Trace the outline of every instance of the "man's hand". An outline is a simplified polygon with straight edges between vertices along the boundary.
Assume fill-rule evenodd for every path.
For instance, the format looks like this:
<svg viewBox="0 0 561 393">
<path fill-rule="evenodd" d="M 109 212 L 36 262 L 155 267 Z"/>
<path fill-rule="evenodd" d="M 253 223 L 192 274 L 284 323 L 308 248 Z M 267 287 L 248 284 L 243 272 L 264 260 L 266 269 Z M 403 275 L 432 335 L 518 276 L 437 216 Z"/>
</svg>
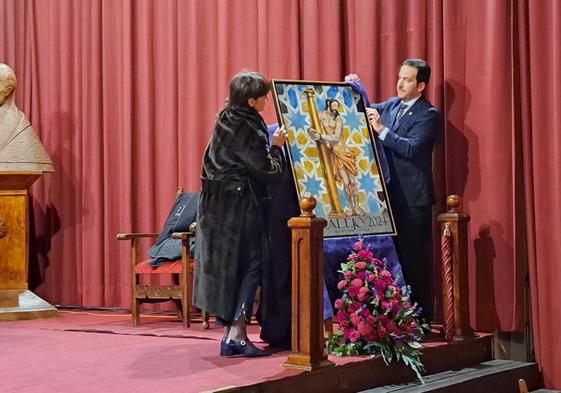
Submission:
<svg viewBox="0 0 561 393">
<path fill-rule="evenodd" d="M 276 129 L 274 133 L 273 133 L 271 145 L 273 146 L 282 147 L 285 143 L 287 140 L 287 133 L 283 125 L 282 127 Z"/>
<path fill-rule="evenodd" d="M 368 108 L 366 108 L 367 117 L 370 124 L 374 130 L 378 133 L 382 132 L 383 126 L 381 120 L 380 115 L 376 109 Z"/>
<path fill-rule="evenodd" d="M 308 133 L 311 139 L 315 142 L 321 139 L 321 136 L 318 131 L 314 130 L 316 129 L 310 127 L 309 129 L 308 127 Z"/>
<path fill-rule="evenodd" d="M 347 82 L 356 81 L 360 81 L 360 80 L 357 74 L 349 74 L 345 76 L 344 81 Z"/>
</svg>

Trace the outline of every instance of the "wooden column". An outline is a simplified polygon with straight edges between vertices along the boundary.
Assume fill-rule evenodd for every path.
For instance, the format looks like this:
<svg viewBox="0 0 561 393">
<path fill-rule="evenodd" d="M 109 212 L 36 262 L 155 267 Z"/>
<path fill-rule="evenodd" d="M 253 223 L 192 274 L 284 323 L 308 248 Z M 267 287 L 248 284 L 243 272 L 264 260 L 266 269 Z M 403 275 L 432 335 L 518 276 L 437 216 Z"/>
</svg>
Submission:
<svg viewBox="0 0 561 393">
<path fill-rule="evenodd" d="M 439 215 L 438 220 L 441 224 L 441 236 L 446 234 L 450 236 L 451 243 L 452 265 L 453 299 L 453 341 L 465 340 L 474 336 L 473 331 L 470 327 L 469 322 L 469 293 L 467 245 L 468 225 L 470 218 L 468 214 L 462 213 L 462 202 L 460 197 L 456 195 L 450 195 L 447 199 L 447 212 Z M 446 306 L 448 302 L 448 291 L 446 285 L 446 279 L 443 275 L 442 295 L 443 295 L 444 322 L 450 316 Z M 444 276 L 445 272 L 444 265 L 442 269 Z"/>
<path fill-rule="evenodd" d="M 0 321 L 41 318 L 55 316 L 57 312 L 56 308 L 28 290 L 27 275 L 28 235 L 28 211 L 27 213 L 29 187 L 41 176 L 42 172 L 0 172 Z"/>
<path fill-rule="evenodd" d="M 300 203 L 302 214 L 289 220 L 288 224 L 292 232 L 292 338 L 291 353 L 282 367 L 311 371 L 328 366 L 333 366 L 334 362 L 328 361 L 323 330 L 323 229 L 327 224 L 325 219 L 316 217 L 313 211 L 316 205 L 316 201 L 311 195 L 306 195 L 301 198 Z"/>
</svg>

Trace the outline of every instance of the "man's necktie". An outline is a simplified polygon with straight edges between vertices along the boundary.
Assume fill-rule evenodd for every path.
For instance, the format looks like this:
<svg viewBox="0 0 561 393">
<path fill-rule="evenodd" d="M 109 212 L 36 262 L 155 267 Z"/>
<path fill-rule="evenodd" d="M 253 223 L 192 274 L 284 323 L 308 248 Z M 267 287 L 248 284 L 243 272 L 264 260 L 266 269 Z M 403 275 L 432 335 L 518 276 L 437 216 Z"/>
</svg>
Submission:
<svg viewBox="0 0 561 393">
<path fill-rule="evenodd" d="M 408 106 L 407 104 L 403 103 L 402 103 L 399 111 L 396 117 L 396 122 L 403 116 Z"/>
<path fill-rule="evenodd" d="M 399 110 L 395 118 L 393 125 L 396 125 L 401 117 L 403 116 L 408 106 L 407 104 L 403 103 L 402 102 Z"/>
</svg>

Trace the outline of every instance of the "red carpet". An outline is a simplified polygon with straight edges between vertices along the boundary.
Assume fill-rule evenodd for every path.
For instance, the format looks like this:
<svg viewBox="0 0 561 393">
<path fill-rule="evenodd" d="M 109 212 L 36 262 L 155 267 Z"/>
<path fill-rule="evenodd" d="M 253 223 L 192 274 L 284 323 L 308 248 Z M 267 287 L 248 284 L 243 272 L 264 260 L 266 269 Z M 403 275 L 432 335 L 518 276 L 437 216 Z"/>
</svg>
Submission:
<svg viewBox="0 0 561 393">
<path fill-rule="evenodd" d="M 183 329 L 180 322 L 174 316 L 166 317 L 141 316 L 141 327 L 132 327 L 130 315 L 103 313 L 63 312 L 57 318 L 29 321 L 3 322 L 0 326 L 0 392 L 198 392 L 230 385 L 246 385 L 299 373 L 281 368 L 280 364 L 286 360 L 287 352 L 279 353 L 267 358 L 256 359 L 236 358 L 223 358 L 218 356 L 219 342 L 222 336 L 222 328 L 213 327 L 206 332 L 200 323 L 194 323 L 190 329 Z M 250 338 L 259 345 L 257 326 L 250 326 Z"/>
</svg>

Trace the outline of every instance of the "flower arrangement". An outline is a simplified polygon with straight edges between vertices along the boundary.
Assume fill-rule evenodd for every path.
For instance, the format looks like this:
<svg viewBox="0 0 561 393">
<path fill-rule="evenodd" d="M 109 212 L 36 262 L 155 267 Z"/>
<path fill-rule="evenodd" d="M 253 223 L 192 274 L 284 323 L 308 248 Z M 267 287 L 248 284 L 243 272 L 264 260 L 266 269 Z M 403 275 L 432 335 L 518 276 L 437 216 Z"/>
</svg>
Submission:
<svg viewBox="0 0 561 393">
<path fill-rule="evenodd" d="M 420 323 L 417 304 L 410 304 L 410 287 L 406 286 L 400 288 L 395 285 L 395 278 L 385 267 L 385 263 L 375 257 L 371 251 L 365 248 L 362 241 L 357 241 L 346 262 L 341 264 L 343 279 L 337 284 L 343 295 L 335 301 L 336 319 L 340 327 L 328 341 L 328 352 L 339 356 L 368 354 L 372 356 L 381 355 L 387 365 L 394 360 L 402 361 L 415 372 L 419 380 L 423 382 L 421 372 L 425 370 L 420 359 L 422 346 L 420 342 L 428 326 Z"/>
</svg>

